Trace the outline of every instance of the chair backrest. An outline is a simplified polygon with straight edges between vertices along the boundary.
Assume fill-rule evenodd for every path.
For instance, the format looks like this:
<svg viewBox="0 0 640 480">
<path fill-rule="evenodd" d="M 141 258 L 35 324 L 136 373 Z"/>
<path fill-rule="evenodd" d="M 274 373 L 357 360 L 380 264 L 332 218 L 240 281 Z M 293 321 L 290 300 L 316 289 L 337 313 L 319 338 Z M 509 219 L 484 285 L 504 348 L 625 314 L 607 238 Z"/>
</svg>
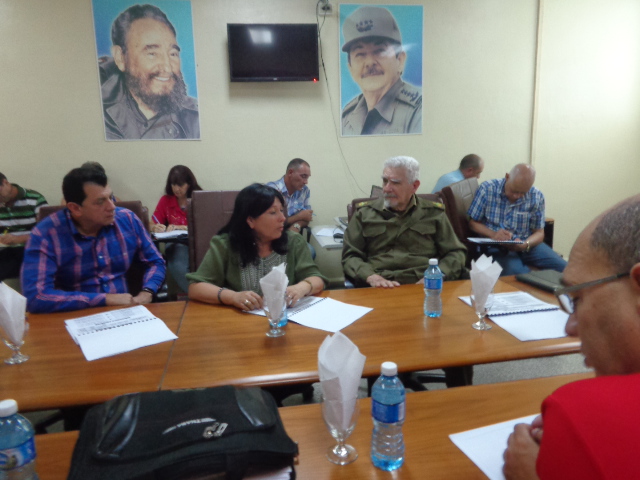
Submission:
<svg viewBox="0 0 640 480">
<path fill-rule="evenodd" d="M 218 233 L 221 228 L 227 224 L 230 219 L 234 209 L 235 199 L 240 191 L 194 191 L 188 206 L 189 244 L 189 255 L 190 271 L 195 272 L 208 250 L 211 238 Z"/>
<path fill-rule="evenodd" d="M 135 296 L 141 291 L 143 283 L 144 272 L 144 268 L 142 264 L 134 262 L 126 275 L 129 289 L 129 293 Z M 116 206 L 128 209 L 138 216 L 147 231 L 149 227 L 149 218 L 148 209 L 142 205 L 141 201 L 117 201 Z M 50 215 L 66 207 L 62 205 L 47 205 L 40 208 L 37 217 L 38 222 Z"/>
<path fill-rule="evenodd" d="M 469 226 L 469 219 L 467 212 L 472 202 L 478 187 L 478 183 L 477 178 L 472 177 L 450 185 L 443 188 L 441 192 L 447 215 L 454 230 L 460 241 L 467 245 L 467 238 L 471 233 Z"/>
<path fill-rule="evenodd" d="M 360 198 L 354 199 L 351 203 L 347 205 L 347 215 L 349 222 L 357 209 L 364 205 L 376 200 L 376 198 L 372 197 L 370 198 Z M 426 193 L 424 194 L 417 194 L 418 197 L 431 201 L 440 203 L 443 201 L 438 194 Z"/>
</svg>

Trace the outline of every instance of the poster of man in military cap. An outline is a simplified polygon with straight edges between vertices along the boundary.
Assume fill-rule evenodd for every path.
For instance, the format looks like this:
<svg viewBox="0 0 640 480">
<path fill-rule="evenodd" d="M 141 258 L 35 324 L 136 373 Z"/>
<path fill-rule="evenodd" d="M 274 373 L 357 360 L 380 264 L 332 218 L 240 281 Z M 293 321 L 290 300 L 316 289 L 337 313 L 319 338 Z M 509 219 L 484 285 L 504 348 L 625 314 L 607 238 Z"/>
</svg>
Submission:
<svg viewBox="0 0 640 480">
<path fill-rule="evenodd" d="M 340 4 L 340 40 L 341 113 L 342 136 L 422 134 L 422 55 L 423 33 L 423 6 Z"/>
</svg>

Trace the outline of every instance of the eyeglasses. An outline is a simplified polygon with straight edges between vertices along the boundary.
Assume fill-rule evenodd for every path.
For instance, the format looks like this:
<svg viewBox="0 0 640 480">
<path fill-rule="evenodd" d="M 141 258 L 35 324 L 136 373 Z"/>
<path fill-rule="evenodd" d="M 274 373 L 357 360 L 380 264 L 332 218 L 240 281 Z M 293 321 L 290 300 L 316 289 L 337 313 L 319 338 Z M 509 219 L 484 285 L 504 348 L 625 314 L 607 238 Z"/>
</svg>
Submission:
<svg viewBox="0 0 640 480">
<path fill-rule="evenodd" d="M 610 282 L 630 275 L 629 271 L 596 280 L 567 287 L 555 289 L 554 293 L 562 309 L 569 314 L 573 314 L 575 310 L 574 299 L 569 293 L 574 292 L 589 287 Z"/>
</svg>

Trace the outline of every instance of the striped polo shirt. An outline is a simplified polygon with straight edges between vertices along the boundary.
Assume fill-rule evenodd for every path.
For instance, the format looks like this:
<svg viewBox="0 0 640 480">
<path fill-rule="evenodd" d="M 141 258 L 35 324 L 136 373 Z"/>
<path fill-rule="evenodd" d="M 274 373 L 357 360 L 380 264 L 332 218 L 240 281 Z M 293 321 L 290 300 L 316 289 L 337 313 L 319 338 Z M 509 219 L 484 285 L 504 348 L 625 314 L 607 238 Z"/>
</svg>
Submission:
<svg viewBox="0 0 640 480">
<path fill-rule="evenodd" d="M 23 188 L 16 184 L 12 184 L 18 189 L 18 193 L 13 203 L 10 207 L 0 204 L 0 234 L 9 233 L 20 235 L 29 234 L 31 229 L 35 226 L 38 212 L 41 206 L 47 205 L 46 199 L 39 192 L 32 190 Z"/>
</svg>

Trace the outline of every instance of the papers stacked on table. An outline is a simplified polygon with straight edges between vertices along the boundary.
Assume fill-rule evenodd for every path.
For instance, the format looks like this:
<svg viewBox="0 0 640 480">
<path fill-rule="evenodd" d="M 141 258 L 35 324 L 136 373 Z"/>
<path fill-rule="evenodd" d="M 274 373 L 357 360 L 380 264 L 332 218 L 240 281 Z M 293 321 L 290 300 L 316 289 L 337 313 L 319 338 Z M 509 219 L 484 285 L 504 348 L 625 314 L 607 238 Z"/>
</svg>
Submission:
<svg viewBox="0 0 640 480">
<path fill-rule="evenodd" d="M 555 305 L 541 301 L 526 292 L 507 292 L 493 295 L 493 304 L 488 314 L 489 318 L 495 323 L 515 337 L 522 341 L 537 340 L 566 337 L 565 326 L 568 316 Z M 471 305 L 470 297 L 458 297 L 467 304 Z"/>
<path fill-rule="evenodd" d="M 144 306 L 136 306 L 128 308 L 106 312 L 65 321 L 66 327 L 71 336 L 80 347 L 87 360 L 91 361 L 97 359 L 114 355 L 178 338 L 166 325 L 162 320 L 156 317 Z"/>
</svg>

